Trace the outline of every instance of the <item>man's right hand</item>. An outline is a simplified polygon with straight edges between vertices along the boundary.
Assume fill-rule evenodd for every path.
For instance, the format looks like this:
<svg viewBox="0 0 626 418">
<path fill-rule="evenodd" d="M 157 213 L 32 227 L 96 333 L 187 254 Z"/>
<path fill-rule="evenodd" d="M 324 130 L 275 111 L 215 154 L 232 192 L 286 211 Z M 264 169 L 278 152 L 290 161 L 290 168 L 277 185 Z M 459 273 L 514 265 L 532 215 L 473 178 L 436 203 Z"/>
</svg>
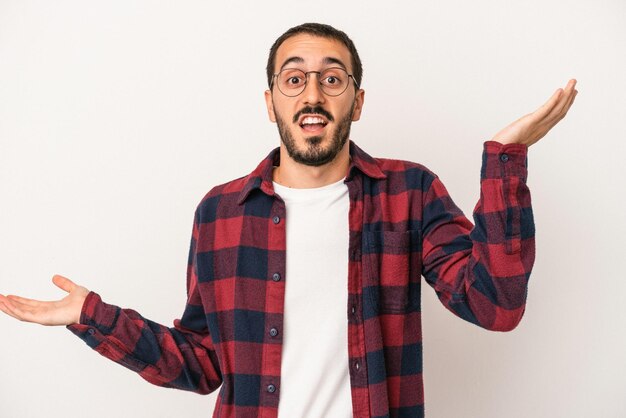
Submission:
<svg viewBox="0 0 626 418">
<path fill-rule="evenodd" d="M 26 298 L 14 295 L 8 295 L 4 296 L 0 293 L 0 310 L 9 315 L 21 321 L 37 323 L 43 325 L 49 326 L 58 325 L 69 325 L 80 322 L 80 316 L 83 304 L 89 292 L 87 288 L 77 285 L 67 278 L 59 275 L 54 275 L 52 279 L 53 283 L 60 288 L 69 293 L 65 298 L 57 301 L 40 301 Z"/>
</svg>

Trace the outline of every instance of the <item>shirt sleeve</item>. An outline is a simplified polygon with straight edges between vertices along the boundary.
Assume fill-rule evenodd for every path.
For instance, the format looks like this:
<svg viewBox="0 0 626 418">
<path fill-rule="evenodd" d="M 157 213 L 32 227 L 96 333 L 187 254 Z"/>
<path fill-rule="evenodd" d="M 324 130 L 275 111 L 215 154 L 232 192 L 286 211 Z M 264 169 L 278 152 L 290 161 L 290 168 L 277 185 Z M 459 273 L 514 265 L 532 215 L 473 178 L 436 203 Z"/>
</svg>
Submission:
<svg viewBox="0 0 626 418">
<path fill-rule="evenodd" d="M 145 318 L 132 309 L 125 309 L 103 302 L 99 294 L 92 291 L 88 294 L 82 308 L 79 323 L 65 326 L 93 349 L 105 357 L 137 373 L 145 380 L 158 386 L 185 390 L 203 394 L 211 393 L 223 382 L 214 346 L 208 328 L 198 287 L 196 264 L 197 260 L 196 245 L 198 241 L 198 216 L 196 211 L 189 253 L 187 273 L 187 303 L 181 318 L 173 321 L 173 327 L 167 327 Z"/>
<path fill-rule="evenodd" d="M 526 184 L 527 174 L 527 146 L 520 144 L 504 144 L 494 141 L 486 141 L 484 145 L 480 181 L 480 198 L 473 211 L 474 226 L 452 200 L 440 179 L 435 174 L 426 192 L 423 201 L 422 258 L 423 274 L 427 282 L 433 287 L 444 306 L 456 315 L 486 329 L 501 331 L 513 330 L 522 318 L 525 308 L 528 282 L 535 256 L 535 231 L 529 190 Z"/>
</svg>

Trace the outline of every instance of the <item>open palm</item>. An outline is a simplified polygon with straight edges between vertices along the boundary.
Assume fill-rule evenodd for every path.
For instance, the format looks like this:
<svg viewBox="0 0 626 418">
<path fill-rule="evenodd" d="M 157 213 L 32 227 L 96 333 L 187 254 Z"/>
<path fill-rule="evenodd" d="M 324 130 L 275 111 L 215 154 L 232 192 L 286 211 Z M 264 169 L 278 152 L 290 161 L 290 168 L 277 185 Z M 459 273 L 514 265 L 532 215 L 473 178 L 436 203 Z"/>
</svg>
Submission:
<svg viewBox="0 0 626 418">
<path fill-rule="evenodd" d="M 578 92 L 575 88 L 577 80 L 571 79 L 564 89 L 558 88 L 548 101 L 535 111 L 520 118 L 497 133 L 492 140 L 505 144 L 510 143 L 516 143 L 530 146 L 546 135 L 560 120 L 564 118 L 572 104 Z"/>
<path fill-rule="evenodd" d="M 77 285 L 68 278 L 58 275 L 54 275 L 52 279 L 53 283 L 60 288 L 69 293 L 69 294 L 62 299 L 55 301 L 42 301 L 30 299 L 14 295 L 8 295 L 4 296 L 0 293 L 0 310 L 9 315 L 21 321 L 36 323 L 49 326 L 56 325 L 68 325 L 80 322 L 80 315 L 84 301 L 89 292 L 87 288 Z"/>
</svg>

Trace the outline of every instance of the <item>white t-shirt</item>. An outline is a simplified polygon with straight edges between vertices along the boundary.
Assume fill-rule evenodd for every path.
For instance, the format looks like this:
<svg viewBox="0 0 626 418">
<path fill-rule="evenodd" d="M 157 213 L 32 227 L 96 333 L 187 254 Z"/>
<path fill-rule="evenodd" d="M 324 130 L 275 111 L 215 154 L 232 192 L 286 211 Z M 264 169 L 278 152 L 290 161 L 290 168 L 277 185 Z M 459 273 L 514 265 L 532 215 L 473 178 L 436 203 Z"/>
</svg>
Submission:
<svg viewBox="0 0 626 418">
<path fill-rule="evenodd" d="M 285 303 L 280 397 L 277 418 L 319 418 L 323 417 L 348 418 L 353 416 L 350 383 L 347 335 L 348 331 L 347 305 L 348 301 L 348 286 L 349 200 L 348 189 L 342 180 L 322 187 L 303 189 L 289 188 L 273 182 L 275 191 L 286 203 L 286 246 Z"/>
</svg>

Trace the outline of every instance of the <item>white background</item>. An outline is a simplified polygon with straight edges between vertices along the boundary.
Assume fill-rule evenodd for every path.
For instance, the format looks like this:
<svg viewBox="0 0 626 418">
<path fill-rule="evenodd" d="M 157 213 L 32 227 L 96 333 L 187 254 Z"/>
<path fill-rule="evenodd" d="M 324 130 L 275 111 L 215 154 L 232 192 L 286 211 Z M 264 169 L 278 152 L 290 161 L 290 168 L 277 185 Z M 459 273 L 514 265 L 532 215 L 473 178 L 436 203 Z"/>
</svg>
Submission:
<svg viewBox="0 0 626 418">
<path fill-rule="evenodd" d="M 623 267 L 626 229 L 624 212 L 626 75 L 626 4 L 623 0 L 541 1 L 274 2 L 126 1 L 0 1 L 0 292 L 47 300 L 59 299 L 66 294 L 51 283 L 52 274 L 60 273 L 100 294 L 105 301 L 134 310 L 169 327 L 182 313 L 185 301 L 185 272 L 194 208 L 211 186 L 248 174 L 279 142 L 276 126 L 268 121 L 263 96 L 267 55 L 272 42 L 288 28 L 311 20 L 330 24 L 346 32 L 356 44 L 364 65 L 365 106 L 361 121 L 353 125 L 351 138 L 372 156 L 406 159 L 423 163 L 441 177 L 455 201 L 469 217 L 478 197 L 482 144 L 507 124 L 539 107 L 571 78 L 577 78 L 579 95 L 566 118 L 529 151 L 529 179 L 537 232 L 537 257 L 531 277 L 526 313 L 519 327 L 509 333 L 491 333 L 456 318 L 443 308 L 425 281 L 423 300 L 426 409 L 428 418 L 467 417 L 626 417 L 626 287 Z M 207 396 L 156 387 L 94 352 L 67 329 L 24 323 L 0 314 L 0 417 L 210 417 L 217 392 Z"/>
</svg>

